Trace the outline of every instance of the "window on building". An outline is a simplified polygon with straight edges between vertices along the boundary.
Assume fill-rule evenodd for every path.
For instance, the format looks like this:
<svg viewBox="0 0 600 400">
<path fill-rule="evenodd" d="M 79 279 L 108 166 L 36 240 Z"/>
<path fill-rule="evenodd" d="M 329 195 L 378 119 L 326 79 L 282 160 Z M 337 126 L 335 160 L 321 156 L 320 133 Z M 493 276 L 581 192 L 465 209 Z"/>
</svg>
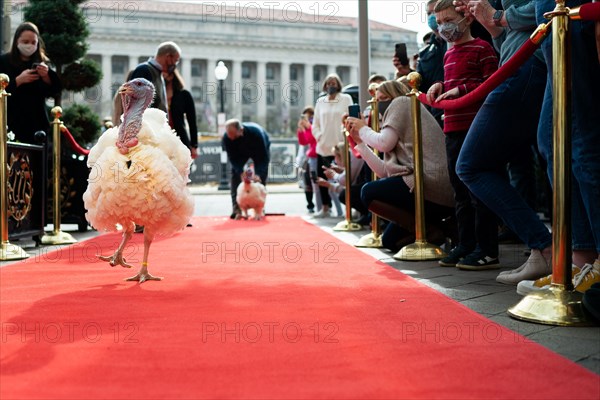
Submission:
<svg viewBox="0 0 600 400">
<path fill-rule="evenodd" d="M 203 64 L 201 61 L 197 60 L 193 60 L 191 64 L 191 76 L 194 78 L 202 78 L 203 74 Z"/>
<path fill-rule="evenodd" d="M 350 68 L 348 67 L 343 66 L 340 66 L 336 67 L 336 72 L 344 85 L 352 83 L 350 81 Z"/>
<path fill-rule="evenodd" d="M 321 71 L 320 67 L 315 67 L 313 71 L 313 75 L 314 79 L 316 82 L 320 82 L 324 77 L 324 76 L 322 77 Z"/>
<path fill-rule="evenodd" d="M 274 105 L 275 103 L 275 88 L 271 87 L 268 87 L 266 92 L 267 98 L 267 105 Z"/>
<path fill-rule="evenodd" d="M 290 68 L 290 80 L 293 81 L 297 81 L 298 79 L 298 66 L 294 65 L 293 64 Z"/>
<path fill-rule="evenodd" d="M 203 97 L 202 87 L 200 86 L 192 86 L 191 91 L 192 96 L 195 101 L 199 102 L 203 102 L 203 100 L 202 95 Z"/>
<path fill-rule="evenodd" d="M 244 87 L 242 90 L 242 103 L 245 104 L 251 104 L 253 96 L 252 91 L 250 87 Z"/>
<path fill-rule="evenodd" d="M 290 104 L 291 106 L 295 106 L 299 105 L 299 91 L 296 87 L 292 87 L 290 90 Z"/>
<path fill-rule="evenodd" d="M 269 80 L 275 80 L 275 68 L 271 65 L 267 65 L 266 70 L 266 79 Z"/>
<path fill-rule="evenodd" d="M 123 56 L 113 56 L 111 62 L 111 69 L 112 75 L 124 75 L 127 73 L 128 65 L 128 58 Z"/>
<path fill-rule="evenodd" d="M 242 79 L 250 79 L 252 75 L 251 74 L 251 68 L 249 64 L 247 63 L 243 63 L 242 66 Z"/>
</svg>

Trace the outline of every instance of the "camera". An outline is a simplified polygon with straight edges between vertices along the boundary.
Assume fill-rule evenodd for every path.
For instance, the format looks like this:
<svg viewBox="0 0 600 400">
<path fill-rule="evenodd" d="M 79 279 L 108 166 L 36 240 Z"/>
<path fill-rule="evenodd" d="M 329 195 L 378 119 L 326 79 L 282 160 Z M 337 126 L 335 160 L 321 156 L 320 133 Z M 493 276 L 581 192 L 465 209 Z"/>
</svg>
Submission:
<svg viewBox="0 0 600 400">
<path fill-rule="evenodd" d="M 360 118 L 360 105 L 358 104 L 353 104 L 348 107 L 348 111 L 349 117 Z"/>
</svg>

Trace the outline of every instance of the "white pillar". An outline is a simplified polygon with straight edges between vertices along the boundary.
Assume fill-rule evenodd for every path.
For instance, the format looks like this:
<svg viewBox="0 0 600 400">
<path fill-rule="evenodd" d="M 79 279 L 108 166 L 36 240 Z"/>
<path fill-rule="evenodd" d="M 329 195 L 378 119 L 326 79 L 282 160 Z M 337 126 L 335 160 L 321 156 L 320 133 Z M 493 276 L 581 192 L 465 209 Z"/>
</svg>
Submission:
<svg viewBox="0 0 600 400">
<path fill-rule="evenodd" d="M 130 55 L 128 61 L 128 70 L 126 71 L 126 75 L 129 71 L 133 71 L 139 64 L 139 55 Z"/>
<path fill-rule="evenodd" d="M 204 80 L 204 86 L 203 91 L 207 91 L 203 95 L 205 96 L 207 101 L 210 103 L 212 112 L 214 116 L 214 120 L 209 123 L 213 126 L 216 132 L 217 130 L 217 116 L 220 111 L 220 105 L 218 101 L 219 91 L 219 83 L 215 76 L 215 68 L 219 60 L 217 59 L 207 59 L 206 77 Z"/>
<path fill-rule="evenodd" d="M 101 54 L 101 67 L 103 72 L 103 76 L 101 84 L 101 101 L 103 105 L 102 107 L 104 114 L 108 114 L 112 115 L 113 108 L 112 105 L 113 96 L 112 95 L 112 65 L 111 54 Z"/>
<path fill-rule="evenodd" d="M 353 84 L 357 85 L 359 84 L 358 69 L 357 67 L 351 66 L 350 69 L 350 81 L 348 82 L 345 83 L 347 84 Z"/>
<path fill-rule="evenodd" d="M 230 86 L 227 93 L 228 97 L 229 104 L 232 104 L 232 109 L 231 107 L 232 115 L 227 118 L 235 118 L 242 119 L 242 90 L 243 86 L 242 71 L 242 61 L 234 60 L 231 65 L 232 65 L 232 71 L 230 71 L 231 77 Z"/>
<path fill-rule="evenodd" d="M 301 106 L 312 105 L 314 106 L 315 101 L 314 100 L 314 84 L 315 86 L 314 77 L 314 64 L 304 64 L 304 81 L 303 96 L 302 101 L 305 103 Z"/>
<path fill-rule="evenodd" d="M 257 118 L 261 125 L 266 125 L 267 115 L 267 97 L 266 74 L 266 62 L 257 61 L 257 72 L 256 83 L 259 90 L 259 95 L 257 101 Z"/>
<path fill-rule="evenodd" d="M 181 71 L 183 79 L 185 83 L 186 88 L 189 90 L 191 87 L 192 78 L 191 73 L 191 65 L 192 59 L 190 58 L 183 58 L 181 61 L 182 66 Z"/>
<path fill-rule="evenodd" d="M 282 118 L 281 122 L 282 130 L 284 134 L 289 132 L 290 120 L 290 106 L 291 108 L 290 100 L 291 96 L 290 95 L 292 86 L 290 84 L 290 63 L 282 62 L 280 65 L 280 82 L 281 86 L 280 91 L 280 99 L 281 118 Z"/>
</svg>

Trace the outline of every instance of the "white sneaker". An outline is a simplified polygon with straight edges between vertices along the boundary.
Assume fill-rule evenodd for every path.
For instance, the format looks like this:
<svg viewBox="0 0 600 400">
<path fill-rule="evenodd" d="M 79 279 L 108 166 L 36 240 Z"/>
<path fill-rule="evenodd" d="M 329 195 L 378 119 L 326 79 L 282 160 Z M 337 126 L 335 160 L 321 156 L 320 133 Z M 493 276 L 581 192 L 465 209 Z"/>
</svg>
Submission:
<svg viewBox="0 0 600 400">
<path fill-rule="evenodd" d="M 524 296 L 531 293 L 544 291 L 549 289 L 551 285 L 552 281 L 552 274 L 543 277 L 536 280 L 524 280 L 518 283 L 517 288 L 517 293 Z M 572 278 L 575 282 L 575 277 L 579 276 L 581 269 L 577 266 L 572 264 Z"/>
<path fill-rule="evenodd" d="M 323 209 L 317 213 L 314 214 L 313 218 L 328 218 L 332 215 L 331 214 L 330 210 L 327 210 Z"/>
<path fill-rule="evenodd" d="M 547 263 L 540 250 L 533 249 L 529 258 L 521 267 L 506 274 L 501 274 L 497 276 L 496 281 L 504 284 L 515 285 L 524 280 L 535 280 L 541 277 L 544 277 L 552 273 L 551 266 Z"/>
</svg>

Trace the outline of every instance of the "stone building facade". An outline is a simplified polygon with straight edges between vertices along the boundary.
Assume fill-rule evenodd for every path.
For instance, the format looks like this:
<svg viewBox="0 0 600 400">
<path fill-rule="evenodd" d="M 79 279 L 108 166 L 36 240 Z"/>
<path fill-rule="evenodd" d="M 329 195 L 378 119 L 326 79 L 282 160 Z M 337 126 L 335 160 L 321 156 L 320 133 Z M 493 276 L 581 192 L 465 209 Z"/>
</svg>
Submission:
<svg viewBox="0 0 600 400">
<path fill-rule="evenodd" d="M 268 2 L 235 7 L 216 2 L 203 3 L 159 1 L 110 1 L 92 0 L 83 4 L 90 31 L 88 57 L 100 63 L 104 76 L 101 84 L 80 94 L 69 94 L 63 99 L 65 107 L 72 101 L 88 103 L 100 116 L 110 115 L 115 92 L 130 70 L 153 55 L 158 44 L 173 39 L 182 49 L 182 57 L 178 67 L 195 100 L 200 131 L 216 133 L 216 117 L 220 107 L 219 84 L 215 77 L 214 69 L 219 60 L 224 62 L 230 72 L 224 83 L 224 105 L 226 116 L 261 123 L 275 136 L 293 136 L 297 119 L 305 105 L 314 104 L 325 76 L 333 72 L 338 73 L 344 84 L 357 84 L 359 59 L 357 18 L 338 17 L 327 8 L 327 2 L 307 2 L 289 3 L 282 9 L 273 9 Z M 392 79 L 394 72 L 391 60 L 396 42 L 406 42 L 410 54 L 416 54 L 416 32 L 370 21 L 371 56 L 370 61 L 371 73 L 380 73 Z M 12 32 L 22 20 L 22 13 L 13 10 L 11 17 Z"/>
</svg>

